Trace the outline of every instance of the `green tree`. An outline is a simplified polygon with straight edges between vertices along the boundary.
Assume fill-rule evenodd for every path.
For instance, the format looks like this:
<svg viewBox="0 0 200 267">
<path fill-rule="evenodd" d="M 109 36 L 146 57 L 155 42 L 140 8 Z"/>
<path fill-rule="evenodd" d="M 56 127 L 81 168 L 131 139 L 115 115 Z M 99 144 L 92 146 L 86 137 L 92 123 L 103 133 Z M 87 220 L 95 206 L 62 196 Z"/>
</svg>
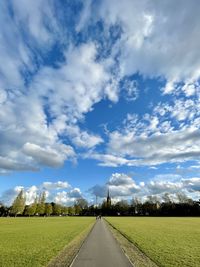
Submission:
<svg viewBox="0 0 200 267">
<path fill-rule="evenodd" d="M 46 203 L 45 206 L 45 213 L 48 217 L 49 216 L 52 214 L 53 210 L 51 203 Z"/>
<path fill-rule="evenodd" d="M 79 206 L 81 209 L 85 209 L 88 208 L 88 203 L 86 199 L 82 198 L 78 198 L 75 202 L 75 205 Z"/>
<path fill-rule="evenodd" d="M 68 207 L 64 206 L 62 206 L 61 210 L 62 208 L 62 215 L 67 215 L 68 213 Z"/>
<path fill-rule="evenodd" d="M 0 202 L 0 217 L 5 216 L 7 216 L 9 212 L 9 208 L 3 205 L 4 204 Z"/>
<path fill-rule="evenodd" d="M 129 206 L 127 201 L 126 200 L 122 200 L 118 202 L 115 204 L 115 210 L 122 215 L 124 215 L 128 213 Z"/>
<path fill-rule="evenodd" d="M 36 214 L 40 215 L 44 215 L 45 213 L 45 206 L 46 194 L 47 193 L 43 192 L 42 193 L 40 196 L 39 201 L 37 205 L 36 212 Z"/>
<path fill-rule="evenodd" d="M 11 214 L 16 216 L 19 215 L 23 214 L 23 212 L 25 208 L 25 199 L 23 190 L 21 190 L 15 199 L 11 207 L 10 212 Z"/>
<path fill-rule="evenodd" d="M 68 215 L 74 215 L 75 214 L 75 210 L 73 206 L 69 206 L 71 207 L 68 207 Z"/>
<path fill-rule="evenodd" d="M 53 205 L 53 214 L 58 216 L 61 215 L 62 211 L 62 209 L 61 205 L 54 203 L 53 203 L 52 207 Z"/>
<path fill-rule="evenodd" d="M 74 206 L 75 213 L 76 215 L 80 215 L 82 210 L 80 206 L 76 204 Z"/>
<path fill-rule="evenodd" d="M 36 197 L 33 203 L 28 206 L 26 206 L 24 214 L 28 216 L 32 216 L 36 214 L 37 204 L 37 197 Z"/>
</svg>

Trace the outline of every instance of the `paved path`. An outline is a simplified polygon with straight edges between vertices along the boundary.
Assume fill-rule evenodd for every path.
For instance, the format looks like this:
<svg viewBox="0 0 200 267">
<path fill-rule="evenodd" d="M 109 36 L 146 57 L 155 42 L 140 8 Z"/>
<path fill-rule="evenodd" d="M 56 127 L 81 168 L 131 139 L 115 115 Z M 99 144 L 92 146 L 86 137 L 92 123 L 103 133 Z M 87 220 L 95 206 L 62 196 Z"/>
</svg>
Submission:
<svg viewBox="0 0 200 267">
<path fill-rule="evenodd" d="M 133 267 L 121 249 L 119 245 L 106 225 L 103 219 L 97 221 L 93 229 L 85 241 L 78 254 L 78 255 L 72 265 L 72 267 Z"/>
</svg>

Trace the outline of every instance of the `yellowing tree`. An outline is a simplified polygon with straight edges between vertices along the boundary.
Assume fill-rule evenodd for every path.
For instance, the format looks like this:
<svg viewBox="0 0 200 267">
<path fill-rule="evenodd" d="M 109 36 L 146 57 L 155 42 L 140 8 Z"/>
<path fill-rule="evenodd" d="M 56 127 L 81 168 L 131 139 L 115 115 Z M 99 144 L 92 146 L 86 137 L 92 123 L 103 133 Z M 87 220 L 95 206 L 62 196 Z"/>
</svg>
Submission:
<svg viewBox="0 0 200 267">
<path fill-rule="evenodd" d="M 23 190 L 21 190 L 16 198 L 13 203 L 11 207 L 10 212 L 11 214 L 16 216 L 19 215 L 23 214 L 23 212 L 25 208 L 25 199 L 24 195 Z"/>
</svg>

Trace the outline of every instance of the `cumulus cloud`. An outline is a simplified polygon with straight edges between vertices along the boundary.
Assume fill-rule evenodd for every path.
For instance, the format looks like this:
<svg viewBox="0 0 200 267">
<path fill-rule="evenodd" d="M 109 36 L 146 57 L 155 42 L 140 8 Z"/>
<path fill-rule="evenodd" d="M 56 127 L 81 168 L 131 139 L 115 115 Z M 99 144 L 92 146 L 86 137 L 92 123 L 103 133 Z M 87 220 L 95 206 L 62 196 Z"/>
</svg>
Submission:
<svg viewBox="0 0 200 267">
<path fill-rule="evenodd" d="M 70 137 L 71 141 L 78 147 L 86 148 L 90 148 L 94 147 L 99 144 L 103 142 L 103 140 L 100 136 L 92 134 L 89 134 L 89 133 L 85 131 L 81 131 L 79 127 L 76 125 L 67 125 L 66 127 L 65 125 L 65 130 L 66 134 Z"/>
<path fill-rule="evenodd" d="M 183 162 L 189 160 L 198 160 L 200 153 L 199 147 L 200 143 L 200 135 L 199 130 L 191 127 L 192 128 L 184 128 L 180 130 L 169 131 L 166 133 L 162 133 L 158 130 L 148 136 L 148 132 L 143 131 L 142 134 L 138 135 L 133 131 L 129 129 L 126 131 L 114 131 L 109 134 L 109 141 L 107 149 L 108 153 L 103 155 L 97 154 L 89 155 L 93 158 L 101 161 L 103 166 L 117 166 L 124 165 L 131 166 L 150 165 L 154 165 L 161 164 L 167 162 Z M 150 125 L 151 129 L 153 127 Z"/>
<path fill-rule="evenodd" d="M 96 185 L 93 187 L 89 189 L 89 192 L 98 197 L 102 198 L 107 196 L 108 189 L 109 189 L 111 197 L 113 198 L 128 197 L 132 196 L 134 193 L 139 192 L 140 188 L 140 186 L 138 185 L 136 185 L 135 181 L 129 176 L 125 174 L 121 173 L 113 173 L 106 184 L 104 185 Z"/>
<path fill-rule="evenodd" d="M 90 188 L 89 188 L 88 192 L 95 196 L 96 197 L 105 198 L 107 194 L 108 190 L 108 189 L 107 185 L 98 185 L 98 184 L 94 186 Z"/>
<path fill-rule="evenodd" d="M 6 173 L 13 170 L 20 171 L 25 171 L 30 170 L 35 171 L 39 170 L 37 168 L 30 165 L 24 164 L 19 161 L 18 161 L 14 159 L 10 159 L 7 157 L 0 157 L 0 168 L 2 172 L 2 173 Z"/>
<path fill-rule="evenodd" d="M 71 146 L 68 146 L 63 144 L 57 145 L 57 149 L 53 149 L 50 147 L 44 148 L 39 146 L 39 145 L 28 143 L 26 143 L 23 147 L 23 151 L 26 155 L 31 157 L 36 160 L 36 162 L 40 163 L 40 164 L 53 167 L 57 167 L 62 165 L 65 159 L 67 159 L 67 157 L 74 156 L 75 153 L 74 152 Z"/>
<path fill-rule="evenodd" d="M 164 181 L 151 181 L 148 185 L 149 192 L 154 195 L 168 192 L 167 193 L 171 194 L 179 192 L 182 188 L 182 184 L 180 182 L 174 183 L 176 182 Z"/>
<path fill-rule="evenodd" d="M 3 18 L 8 24 L 9 29 L 6 33 L 3 29 L 1 41 L 9 43 L 9 49 L 5 52 L 3 47 L 8 47 L 1 42 L 0 52 L 5 58 L 4 70 L 9 72 L 0 77 L 0 103 L 1 107 L 0 115 L 1 163 L 1 171 L 12 170 L 38 170 L 38 165 L 45 166 L 56 167 L 62 165 L 64 161 L 71 158 L 75 159 L 75 153 L 73 147 L 63 143 L 62 137 L 71 139 L 72 143 L 78 147 L 91 148 L 104 141 L 98 135 L 81 130 L 76 124 L 78 120 L 83 118 L 84 114 L 92 109 L 93 104 L 101 100 L 107 93 L 102 90 L 103 86 L 109 82 L 109 73 L 104 64 L 98 63 L 96 59 L 97 51 L 96 46 L 92 42 L 75 47 L 71 46 L 63 50 L 65 61 L 58 68 L 41 66 L 36 70 L 33 51 L 25 44 L 21 34 L 21 29 L 18 24 L 20 20 L 29 28 L 27 40 L 31 38 L 32 42 L 40 40 L 37 44 L 38 50 L 43 51 L 43 47 L 48 41 L 48 48 L 50 49 L 57 37 L 57 23 L 53 18 L 47 28 L 46 23 L 52 16 L 52 4 L 51 2 L 45 11 L 40 1 L 38 0 L 28 8 L 24 1 L 22 6 L 14 0 L 12 8 L 15 10 L 16 24 L 12 21 L 8 7 L 5 3 L 1 3 L 4 13 Z M 11 46 L 18 43 L 16 40 L 12 41 L 9 34 L 10 30 L 22 44 L 21 50 L 24 51 L 23 57 L 27 59 L 25 65 L 18 47 L 13 50 Z M 35 72 L 35 75 L 29 74 L 25 75 L 22 70 L 24 67 L 27 72 Z M 26 85 L 25 79 L 30 75 L 30 82 Z M 8 66 L 9 62 L 14 66 Z M 45 15 L 47 20 L 43 20 Z M 43 38 L 39 38 L 42 34 Z M 1 25 L 6 24 L 2 22 Z M 20 159 L 20 165 L 18 159 Z"/>
<path fill-rule="evenodd" d="M 136 185 L 136 184 L 133 179 L 129 176 L 125 174 L 121 173 L 113 173 L 108 182 L 108 186 L 113 197 L 117 197 L 128 196 L 132 195 L 140 190 L 140 186 Z"/>
<path fill-rule="evenodd" d="M 82 198 L 82 194 L 79 188 L 75 188 L 73 189 L 68 192 L 65 191 L 59 192 L 55 195 L 54 200 L 56 203 L 68 205 L 73 205 L 76 199 L 78 198 Z"/>
<path fill-rule="evenodd" d="M 66 181 L 59 181 L 55 182 L 43 182 L 42 187 L 43 188 L 46 190 L 55 190 L 64 189 L 71 188 L 70 184 Z"/>
<path fill-rule="evenodd" d="M 199 184 L 200 178 L 196 177 L 192 178 L 184 178 L 180 175 L 174 174 L 165 174 L 157 175 L 147 181 L 141 181 L 136 183 L 132 177 L 123 173 L 113 173 L 108 180 L 104 185 L 96 185 L 89 189 L 89 192 L 93 195 L 102 199 L 106 198 L 109 187 L 111 198 L 115 201 L 122 199 L 131 199 L 136 197 L 145 200 L 150 196 L 155 197 L 161 201 L 164 200 L 166 193 L 171 200 L 177 200 L 177 194 L 182 194 L 189 198 L 198 199 L 199 190 L 200 190 Z"/>
<path fill-rule="evenodd" d="M 200 192 L 200 178 L 198 177 L 192 177 L 194 178 L 182 179 L 182 181 L 183 185 L 187 188 L 188 188 L 189 191 L 193 192 L 198 191 L 196 192 Z"/>
<path fill-rule="evenodd" d="M 200 156 L 200 152 L 199 148 L 200 144 L 200 135 L 199 130 L 191 128 L 188 128 L 177 131 L 171 131 L 164 133 L 157 132 L 149 136 L 144 134 L 144 133 L 140 136 L 135 135 L 133 131 L 128 131 L 127 133 L 115 131 L 109 134 L 110 139 L 107 148 L 108 154 L 90 153 L 85 156 L 93 159 L 100 161 L 99 166 L 106 166 L 115 167 L 124 165 L 129 166 L 152 166 L 159 165 L 164 163 L 183 162 L 191 160 L 198 160 Z"/>
<path fill-rule="evenodd" d="M 28 187 L 30 188 L 25 189 L 25 193 L 26 203 L 28 205 L 34 202 L 36 198 L 38 195 L 38 187 L 33 185 L 33 186 Z"/>
<path fill-rule="evenodd" d="M 128 75 L 138 71 L 144 75 L 155 76 L 162 76 L 169 80 L 182 80 L 190 78 L 198 79 L 199 75 L 200 63 L 198 59 L 198 48 L 200 41 L 198 31 L 200 21 L 198 16 L 199 10 L 195 1 L 186 2 L 178 1 L 169 1 L 165 3 L 150 2 L 145 0 L 140 2 L 129 0 L 119 2 L 114 0 L 110 1 L 106 1 L 101 2 L 100 15 L 108 25 L 117 24 L 121 26 L 123 33 L 120 42 L 121 51 L 120 58 L 121 73 Z M 176 9 L 179 9 L 179 16 L 177 17 Z"/>
</svg>

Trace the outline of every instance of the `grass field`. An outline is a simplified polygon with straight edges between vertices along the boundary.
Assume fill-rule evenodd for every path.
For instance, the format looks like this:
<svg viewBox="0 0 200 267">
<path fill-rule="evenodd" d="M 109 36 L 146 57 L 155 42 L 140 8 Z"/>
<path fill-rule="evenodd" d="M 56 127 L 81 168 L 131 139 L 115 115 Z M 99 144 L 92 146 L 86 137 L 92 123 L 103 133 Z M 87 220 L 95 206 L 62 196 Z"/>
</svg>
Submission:
<svg viewBox="0 0 200 267">
<path fill-rule="evenodd" d="M 200 267 L 200 218 L 167 218 L 137 217 L 111 217 L 105 219 L 110 223 L 122 233 L 138 247 L 148 256 L 160 266 L 171 267 L 177 267 L 175 266 L 184 267 Z"/>
<path fill-rule="evenodd" d="M 94 222 L 94 218 L 88 217 L 59 217 L 49 218 L 45 217 L 43 218 L 0 218 L 0 266 L 7 267 L 15 266 L 16 267 L 29 266 L 31 267 L 44 266 L 54 257 L 59 253 L 59 251 L 78 235 L 86 229 Z"/>
</svg>

